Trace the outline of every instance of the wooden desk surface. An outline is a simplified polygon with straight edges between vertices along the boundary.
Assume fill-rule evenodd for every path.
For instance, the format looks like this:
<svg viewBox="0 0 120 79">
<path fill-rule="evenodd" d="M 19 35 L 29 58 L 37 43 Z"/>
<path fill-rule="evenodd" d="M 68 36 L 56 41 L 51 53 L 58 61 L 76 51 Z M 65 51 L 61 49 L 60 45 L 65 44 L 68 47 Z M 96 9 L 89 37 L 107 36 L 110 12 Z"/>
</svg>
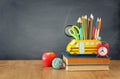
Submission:
<svg viewBox="0 0 120 79">
<path fill-rule="evenodd" d="M 87 71 L 71 72 L 65 71 L 64 69 L 58 70 L 54 70 L 53 68 L 49 67 L 43 67 L 41 61 L 39 60 L 0 60 L 0 79 L 120 79 L 120 60 L 113 60 L 111 61 L 110 70 L 108 71 Z"/>
</svg>

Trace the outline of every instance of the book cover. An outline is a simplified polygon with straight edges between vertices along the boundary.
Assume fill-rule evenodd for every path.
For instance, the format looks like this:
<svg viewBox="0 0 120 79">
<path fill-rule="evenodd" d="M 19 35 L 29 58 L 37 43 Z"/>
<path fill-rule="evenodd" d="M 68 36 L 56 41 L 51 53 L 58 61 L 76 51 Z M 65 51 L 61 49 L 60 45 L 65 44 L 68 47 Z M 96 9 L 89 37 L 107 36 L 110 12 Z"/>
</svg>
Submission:
<svg viewBox="0 0 120 79">
<path fill-rule="evenodd" d="M 66 66 L 66 70 L 69 71 L 81 71 L 88 70 L 86 71 L 93 70 L 109 70 L 109 65 L 80 65 L 76 66 Z"/>
<path fill-rule="evenodd" d="M 97 57 L 97 55 L 70 55 L 69 53 L 65 52 L 63 52 L 63 59 L 67 66 L 68 65 L 73 65 L 86 64 L 110 64 L 110 59 L 107 57 Z"/>
</svg>

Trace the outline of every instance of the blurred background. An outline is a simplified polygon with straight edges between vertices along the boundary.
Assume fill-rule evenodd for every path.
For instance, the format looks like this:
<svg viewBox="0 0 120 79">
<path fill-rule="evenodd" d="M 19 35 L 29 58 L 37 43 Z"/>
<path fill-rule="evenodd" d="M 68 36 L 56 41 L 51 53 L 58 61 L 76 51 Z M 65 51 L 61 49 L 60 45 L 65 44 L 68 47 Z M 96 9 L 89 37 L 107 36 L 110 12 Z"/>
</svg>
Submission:
<svg viewBox="0 0 120 79">
<path fill-rule="evenodd" d="M 67 37 L 64 33 L 64 29 L 66 25 L 70 25 L 71 24 L 73 25 L 77 23 L 77 19 L 83 15 L 88 15 L 88 17 L 91 13 L 93 14 L 95 19 L 98 17 L 102 17 L 102 25 L 100 35 L 102 38 L 102 40 L 108 42 L 110 46 L 109 51 L 109 57 L 112 59 L 120 59 L 120 8 L 120 1 L 118 0 L 0 0 L 0 59 L 8 60 L 9 59 L 41 59 L 41 57 L 44 52 L 48 52 L 52 51 L 54 52 L 60 57 L 62 52 L 64 52 L 67 44 L 70 42 L 71 38 Z"/>
</svg>

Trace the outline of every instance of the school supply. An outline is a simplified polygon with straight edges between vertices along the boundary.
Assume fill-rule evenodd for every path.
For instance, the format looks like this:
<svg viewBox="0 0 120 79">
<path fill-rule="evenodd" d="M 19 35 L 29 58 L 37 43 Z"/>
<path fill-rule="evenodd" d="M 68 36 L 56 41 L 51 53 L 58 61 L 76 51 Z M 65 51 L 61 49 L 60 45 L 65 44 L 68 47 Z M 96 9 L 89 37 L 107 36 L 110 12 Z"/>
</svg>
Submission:
<svg viewBox="0 0 120 79">
<path fill-rule="evenodd" d="M 70 37 L 72 37 L 77 40 L 101 40 L 100 33 L 101 25 L 102 23 L 101 18 L 97 18 L 96 22 L 94 22 L 94 17 L 92 13 L 90 16 L 90 17 L 87 18 L 87 15 L 83 16 L 78 18 L 77 23 L 76 25 L 69 25 L 66 27 L 65 28 L 65 34 Z M 94 23 L 96 24 L 93 24 Z"/>
<path fill-rule="evenodd" d="M 93 27 L 92 31 L 93 29 L 92 34 L 92 38 L 94 41 L 95 37 L 95 32 L 97 28 L 95 27 Z"/>
<path fill-rule="evenodd" d="M 68 29 L 69 34 L 75 38 L 77 40 L 79 40 L 79 35 L 80 31 L 79 27 L 78 27 L 74 25 L 73 27 L 72 25 L 72 27 Z"/>
<path fill-rule="evenodd" d="M 93 64 L 95 65 L 96 64 L 110 64 L 110 59 L 107 57 L 101 57 L 103 58 L 99 57 L 96 57 L 96 55 L 72 55 L 66 52 L 61 53 L 63 54 L 63 59 L 65 63 L 66 61 L 66 65 L 86 65 L 84 64 L 88 65 Z"/>
<path fill-rule="evenodd" d="M 93 25 L 92 27 L 93 23 L 93 15 L 91 13 L 90 18 L 91 23 L 90 26 L 90 38 L 88 39 L 92 39 L 92 31 Z"/>
<path fill-rule="evenodd" d="M 66 65 L 66 68 L 64 68 L 68 71 L 74 71 L 91 70 L 109 70 L 110 60 L 108 56 L 108 49 L 109 51 L 108 47 L 109 47 L 108 43 L 106 43 L 102 41 L 101 40 L 100 33 L 101 25 L 102 23 L 101 18 L 97 18 L 96 22 L 94 22 L 94 17 L 91 13 L 90 17 L 86 18 L 88 17 L 86 15 L 78 18 L 77 23 L 78 24 L 65 28 L 65 29 L 67 33 L 65 34 L 69 34 L 66 36 L 71 36 L 75 39 L 73 39 L 67 44 L 66 48 L 66 52 L 63 53 L 63 59 Z"/>
<path fill-rule="evenodd" d="M 75 71 L 90 70 L 109 70 L 110 60 L 108 57 L 101 57 L 103 58 L 99 57 L 96 57 L 96 55 L 72 55 L 66 52 L 63 52 L 63 61 L 65 62 L 66 66 L 65 70 L 66 69 L 68 71 Z"/>
<path fill-rule="evenodd" d="M 93 70 L 91 71 L 96 70 L 94 71 L 103 70 L 101 71 L 105 70 L 109 70 L 109 65 L 103 65 L 105 64 L 101 65 L 70 65 L 72 66 L 66 65 L 66 68 L 64 68 L 68 71 L 90 71 Z"/>
<path fill-rule="evenodd" d="M 77 21 L 76 27 L 77 26 L 78 26 L 80 30 L 79 37 L 80 35 L 80 40 L 84 39 L 83 38 L 83 34 L 82 25 L 82 21 L 80 17 L 79 17 Z"/>
<path fill-rule="evenodd" d="M 72 27 L 74 25 L 68 25 L 66 26 L 65 27 L 64 32 L 66 36 L 71 37 L 72 37 L 70 33 L 69 35 L 68 29 Z"/>
<path fill-rule="evenodd" d="M 101 18 L 99 18 L 98 23 L 97 33 L 97 37 L 99 37 L 99 33 L 101 28 Z"/>
</svg>

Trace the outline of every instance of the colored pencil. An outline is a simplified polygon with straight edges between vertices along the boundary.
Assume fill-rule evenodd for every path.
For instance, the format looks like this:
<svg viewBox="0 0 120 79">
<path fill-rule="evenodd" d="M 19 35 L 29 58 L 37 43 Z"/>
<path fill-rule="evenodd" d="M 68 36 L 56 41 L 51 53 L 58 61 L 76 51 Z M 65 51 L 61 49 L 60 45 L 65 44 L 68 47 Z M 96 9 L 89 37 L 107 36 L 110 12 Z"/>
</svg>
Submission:
<svg viewBox="0 0 120 79">
<path fill-rule="evenodd" d="M 95 35 L 96 27 L 93 27 L 92 34 L 92 40 L 96 39 L 95 38 Z"/>
<path fill-rule="evenodd" d="M 99 33 L 101 28 L 101 22 L 102 24 L 101 19 L 102 18 L 99 18 L 98 25 L 97 33 L 97 37 L 99 37 Z"/>
<path fill-rule="evenodd" d="M 95 34 L 95 40 L 97 37 L 97 31 L 99 18 L 97 18 L 95 26 L 96 27 Z"/>
<path fill-rule="evenodd" d="M 88 39 L 92 39 L 92 31 L 93 19 L 94 18 L 92 14 L 90 16 L 91 25 L 90 23 L 90 38 Z"/>
<path fill-rule="evenodd" d="M 90 39 L 90 28 L 91 22 L 89 17 L 88 19 L 88 24 L 87 35 L 87 39 Z"/>
</svg>

